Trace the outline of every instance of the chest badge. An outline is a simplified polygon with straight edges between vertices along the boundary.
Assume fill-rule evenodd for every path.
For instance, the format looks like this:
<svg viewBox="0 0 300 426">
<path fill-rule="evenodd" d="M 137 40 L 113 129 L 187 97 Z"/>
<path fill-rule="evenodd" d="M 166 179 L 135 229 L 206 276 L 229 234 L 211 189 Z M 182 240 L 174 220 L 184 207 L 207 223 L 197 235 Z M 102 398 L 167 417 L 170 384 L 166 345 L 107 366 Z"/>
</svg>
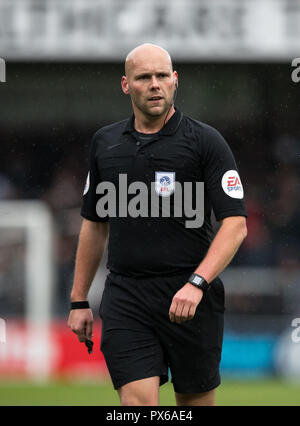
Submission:
<svg viewBox="0 0 300 426">
<path fill-rule="evenodd" d="M 155 172 L 155 190 L 157 194 L 163 197 L 167 197 L 173 194 L 175 189 L 175 172 Z"/>
</svg>

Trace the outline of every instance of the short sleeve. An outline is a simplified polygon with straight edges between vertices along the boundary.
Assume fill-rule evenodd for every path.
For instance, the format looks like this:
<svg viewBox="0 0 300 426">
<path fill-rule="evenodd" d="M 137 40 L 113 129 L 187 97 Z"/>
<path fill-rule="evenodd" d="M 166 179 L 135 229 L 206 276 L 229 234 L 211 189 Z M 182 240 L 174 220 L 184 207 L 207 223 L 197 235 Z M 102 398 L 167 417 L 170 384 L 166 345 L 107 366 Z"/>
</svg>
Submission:
<svg viewBox="0 0 300 426">
<path fill-rule="evenodd" d="M 247 214 L 244 197 L 244 191 L 242 183 L 233 154 L 227 143 L 219 132 L 210 126 L 205 126 L 202 137 L 202 158 L 204 174 L 204 181 L 206 190 L 212 205 L 215 216 L 218 221 L 230 216 L 243 216 L 247 217 Z"/>
<path fill-rule="evenodd" d="M 89 170 L 87 176 L 86 183 L 84 188 L 83 195 L 81 211 L 81 216 L 91 221 L 100 222 L 108 222 L 108 217 L 103 218 L 97 215 L 96 208 L 97 203 L 99 196 L 97 196 L 96 191 L 97 186 L 101 181 L 98 169 L 97 162 L 97 133 L 93 138 L 91 143 L 89 155 Z"/>
</svg>

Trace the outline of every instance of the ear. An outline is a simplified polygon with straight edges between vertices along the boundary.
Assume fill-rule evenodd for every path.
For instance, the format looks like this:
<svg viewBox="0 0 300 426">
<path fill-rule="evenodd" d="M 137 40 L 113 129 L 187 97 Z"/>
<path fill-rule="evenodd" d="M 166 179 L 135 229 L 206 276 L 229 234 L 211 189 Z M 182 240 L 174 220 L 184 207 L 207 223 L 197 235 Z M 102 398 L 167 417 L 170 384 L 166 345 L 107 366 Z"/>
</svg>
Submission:
<svg viewBox="0 0 300 426">
<path fill-rule="evenodd" d="M 130 93 L 128 84 L 127 79 L 127 77 L 126 76 L 122 76 L 121 83 L 122 90 L 124 94 L 129 95 Z"/>
<path fill-rule="evenodd" d="M 178 74 L 175 70 L 173 73 L 173 75 L 175 88 L 177 91 L 178 85 Z"/>
</svg>

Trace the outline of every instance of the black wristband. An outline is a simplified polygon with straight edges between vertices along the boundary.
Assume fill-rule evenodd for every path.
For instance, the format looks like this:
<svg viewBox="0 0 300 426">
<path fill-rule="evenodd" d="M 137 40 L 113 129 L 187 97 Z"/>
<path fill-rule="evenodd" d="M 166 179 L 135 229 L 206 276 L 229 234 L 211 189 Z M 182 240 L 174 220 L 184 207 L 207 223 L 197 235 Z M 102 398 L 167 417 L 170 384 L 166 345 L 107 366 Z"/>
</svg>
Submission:
<svg viewBox="0 0 300 426">
<path fill-rule="evenodd" d="M 90 308 L 89 303 L 88 301 L 79 301 L 77 302 L 71 302 L 70 308 L 71 310 L 78 309 L 88 309 Z"/>
</svg>

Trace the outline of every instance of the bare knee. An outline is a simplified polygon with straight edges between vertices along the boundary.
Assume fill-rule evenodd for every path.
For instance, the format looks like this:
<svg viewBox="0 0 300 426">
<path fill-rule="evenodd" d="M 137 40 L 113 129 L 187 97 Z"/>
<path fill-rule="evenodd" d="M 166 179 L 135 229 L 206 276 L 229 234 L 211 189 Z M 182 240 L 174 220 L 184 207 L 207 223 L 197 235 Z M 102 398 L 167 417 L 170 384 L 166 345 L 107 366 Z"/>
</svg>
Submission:
<svg viewBox="0 0 300 426">
<path fill-rule="evenodd" d="M 122 406 L 158 406 L 159 377 L 152 377 L 150 378 L 144 379 L 132 382 L 125 385 L 118 389 L 119 398 Z"/>
<path fill-rule="evenodd" d="M 122 396 L 120 397 L 120 401 L 122 406 L 146 406 L 155 405 L 154 403 L 153 405 L 149 399 L 150 398 L 144 398 L 139 395 L 131 394 L 130 395 Z"/>
<path fill-rule="evenodd" d="M 211 390 L 211 391 L 199 393 L 192 393 L 188 394 L 176 393 L 176 402 L 178 406 L 215 406 L 215 390 Z"/>
</svg>

